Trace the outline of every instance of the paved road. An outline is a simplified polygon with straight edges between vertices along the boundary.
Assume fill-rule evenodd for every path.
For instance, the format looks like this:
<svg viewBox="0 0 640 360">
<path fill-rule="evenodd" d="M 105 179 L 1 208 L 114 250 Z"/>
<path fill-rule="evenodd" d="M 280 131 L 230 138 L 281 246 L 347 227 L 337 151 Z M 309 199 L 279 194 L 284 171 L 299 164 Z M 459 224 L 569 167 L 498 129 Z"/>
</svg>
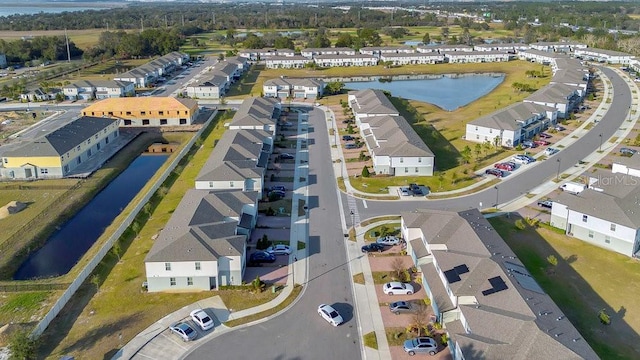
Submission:
<svg viewBox="0 0 640 360">
<path fill-rule="evenodd" d="M 216 359 L 279 359 L 316 359 L 320 360 L 335 359 L 361 359 L 361 348 L 355 311 L 353 307 L 352 281 L 346 261 L 346 253 L 340 215 L 338 211 L 338 196 L 336 191 L 329 146 L 326 140 L 326 122 L 323 111 L 314 109 L 310 118 L 309 151 L 309 258 L 308 282 L 303 296 L 286 312 L 266 322 L 222 335 L 205 343 L 188 355 L 185 359 L 198 359 L 211 358 L 213 353 Z M 346 323 L 334 328 L 318 316 L 316 310 L 320 303 L 332 304 L 345 317 Z"/>
<path fill-rule="evenodd" d="M 418 208 L 425 208 L 457 211 L 472 208 L 485 208 L 506 203 L 515 199 L 556 176 L 558 169 L 562 172 L 572 167 L 586 156 L 599 149 L 602 133 L 602 141 L 606 142 L 621 126 L 628 117 L 628 113 L 631 105 L 631 94 L 628 86 L 622 78 L 612 70 L 603 67 L 602 70 L 611 81 L 613 86 L 613 100 L 606 115 L 581 139 L 563 149 L 557 154 L 546 160 L 523 166 L 525 171 L 518 171 L 497 185 L 497 190 L 493 187 L 484 190 L 467 196 L 442 200 L 410 201 L 380 201 L 366 200 L 366 208 L 362 200 L 356 201 L 359 218 L 366 219 L 371 217 L 392 214 L 398 214 L 403 211 L 408 211 Z M 343 205 L 347 206 L 347 195 L 342 193 L 341 198 Z"/>
</svg>

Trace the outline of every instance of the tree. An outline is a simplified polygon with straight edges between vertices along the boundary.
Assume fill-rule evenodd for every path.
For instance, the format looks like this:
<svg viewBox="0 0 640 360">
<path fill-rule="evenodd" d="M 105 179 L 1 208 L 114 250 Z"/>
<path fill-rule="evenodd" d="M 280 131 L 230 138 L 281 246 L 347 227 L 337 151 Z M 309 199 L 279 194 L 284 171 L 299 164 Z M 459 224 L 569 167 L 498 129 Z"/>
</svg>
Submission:
<svg viewBox="0 0 640 360">
<path fill-rule="evenodd" d="M 27 330 L 17 330 L 11 337 L 9 341 L 9 348 L 11 352 L 9 359 L 21 360 L 25 360 L 36 359 L 37 340 L 31 338 Z"/>
<path fill-rule="evenodd" d="M 458 175 L 457 172 L 454 171 L 451 175 L 451 180 L 452 185 L 455 185 L 458 179 Z"/>
<path fill-rule="evenodd" d="M 427 32 L 426 32 L 422 39 L 423 44 L 426 45 L 430 44 L 431 40 L 430 38 L 430 34 Z"/>
<path fill-rule="evenodd" d="M 395 278 L 401 281 L 402 281 L 404 272 L 408 269 L 407 268 L 402 257 L 394 257 L 394 258 L 391 264 L 392 271 Z"/>
<path fill-rule="evenodd" d="M 357 31 L 359 42 L 359 47 L 372 46 L 379 46 L 382 44 L 382 40 L 379 35 L 379 34 L 375 29 L 369 28 L 362 28 Z"/>
<path fill-rule="evenodd" d="M 482 151 L 482 144 L 478 143 L 476 144 L 475 145 L 474 150 L 476 157 L 476 159 L 478 159 Z"/>
<path fill-rule="evenodd" d="M 492 144 L 491 143 L 489 140 L 487 140 L 482 144 L 485 155 L 486 155 L 491 148 L 492 148 Z"/>
<path fill-rule="evenodd" d="M 326 34 L 326 30 L 323 28 L 319 28 L 316 33 L 313 39 L 308 43 L 308 47 L 313 48 L 321 48 L 330 47 L 331 43 Z"/>
<path fill-rule="evenodd" d="M 338 34 L 338 37 L 335 44 L 336 47 L 349 47 L 353 46 L 353 37 L 348 33 L 342 33 L 342 32 Z"/>
<path fill-rule="evenodd" d="M 114 243 L 112 248 L 112 252 L 117 256 L 118 260 L 119 263 L 121 260 L 122 247 L 120 242 L 118 238 Z"/>
<path fill-rule="evenodd" d="M 251 49 L 260 49 L 264 47 L 265 45 L 263 40 L 259 37 L 254 34 L 250 33 L 252 34 L 248 34 L 243 43 L 244 48 Z"/>
<path fill-rule="evenodd" d="M 557 266 L 558 264 L 558 260 L 554 255 L 550 255 L 547 257 L 547 261 L 553 266 Z"/>
<path fill-rule="evenodd" d="M 365 165 L 363 168 L 362 173 L 363 174 L 361 174 L 363 178 L 367 178 L 370 177 L 370 173 L 367 166 Z"/>
<path fill-rule="evenodd" d="M 101 278 L 99 274 L 93 274 L 90 279 L 90 282 L 96 286 L 96 293 L 99 292 L 99 287 L 101 282 Z"/>
<path fill-rule="evenodd" d="M 284 36 L 286 37 L 279 37 L 275 39 L 274 43 L 274 47 L 278 49 L 295 49 L 295 45 L 293 41 L 293 40 L 288 37 Z"/>
<path fill-rule="evenodd" d="M 470 163 L 472 151 L 470 147 L 467 144 L 460 153 L 466 164 Z"/>
<path fill-rule="evenodd" d="M 449 28 L 447 27 L 442 27 L 441 30 L 441 36 L 446 40 L 449 36 Z"/>
<path fill-rule="evenodd" d="M 334 81 L 327 83 L 325 86 L 325 92 L 330 95 L 340 94 L 343 90 L 345 86 L 346 85 L 342 82 L 338 81 Z"/>
<path fill-rule="evenodd" d="M 416 308 L 411 320 L 411 327 L 417 330 L 417 336 L 422 336 L 422 330 L 426 327 L 429 322 L 429 313 L 427 305 L 422 301 L 417 301 L 412 304 Z"/>
</svg>

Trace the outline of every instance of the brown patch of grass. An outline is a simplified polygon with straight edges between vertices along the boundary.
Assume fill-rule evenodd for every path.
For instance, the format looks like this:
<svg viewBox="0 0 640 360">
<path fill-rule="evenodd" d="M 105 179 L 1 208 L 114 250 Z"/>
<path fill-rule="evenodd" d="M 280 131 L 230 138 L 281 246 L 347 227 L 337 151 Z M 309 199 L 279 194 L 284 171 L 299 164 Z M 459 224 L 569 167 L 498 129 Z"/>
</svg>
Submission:
<svg viewBox="0 0 640 360">
<path fill-rule="evenodd" d="M 359 273 L 354 275 L 353 276 L 353 282 L 355 283 L 364 285 L 365 284 L 365 280 L 364 275 L 363 273 Z"/>
</svg>

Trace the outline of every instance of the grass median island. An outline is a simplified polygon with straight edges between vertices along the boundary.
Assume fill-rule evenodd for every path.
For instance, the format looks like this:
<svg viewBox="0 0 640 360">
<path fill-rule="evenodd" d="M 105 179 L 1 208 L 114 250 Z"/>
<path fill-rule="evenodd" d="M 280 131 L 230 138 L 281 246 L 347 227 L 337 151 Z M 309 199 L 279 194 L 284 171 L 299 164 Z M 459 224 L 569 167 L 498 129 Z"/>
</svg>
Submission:
<svg viewBox="0 0 640 360">
<path fill-rule="evenodd" d="M 637 357 L 640 340 L 640 314 L 637 300 L 640 296 L 640 288 L 631 284 L 640 284 L 640 263 L 625 256 L 611 252 L 559 233 L 545 226 L 534 228 L 529 226 L 524 230 L 517 230 L 514 224 L 516 218 L 495 217 L 488 220 L 516 254 L 539 284 L 561 309 L 602 359 L 633 359 Z M 597 314 L 602 308 L 611 318 L 611 325 L 601 325 Z M 556 266 L 552 265 L 547 259 L 552 254 L 558 261 Z"/>
<path fill-rule="evenodd" d="M 224 325 L 229 327 L 233 327 L 249 323 L 275 314 L 279 312 L 289 306 L 300 294 L 303 288 L 303 286 L 299 284 L 295 284 L 290 295 L 281 303 L 275 307 L 261 312 L 256 314 L 229 321 L 225 322 Z"/>
<path fill-rule="evenodd" d="M 58 317 L 43 334 L 38 357 L 56 359 L 65 354 L 73 353 L 77 358 L 110 358 L 116 351 L 148 326 L 169 313 L 198 300 L 216 295 L 212 292 L 184 293 L 144 293 L 141 286 L 145 278 L 144 258 L 153 244 L 153 239 L 166 224 L 187 190 L 193 188 L 195 179 L 201 168 L 211 154 L 215 141 L 221 137 L 225 130 L 223 124 L 229 117 L 222 112 L 203 135 L 204 140 L 196 142 L 192 151 L 171 175 L 150 202 L 150 206 L 137 217 L 134 223 L 120 240 L 122 249 L 120 259 L 113 251 L 109 253 L 95 271 L 98 279 L 99 287 L 89 281 L 81 287 Z"/>
</svg>

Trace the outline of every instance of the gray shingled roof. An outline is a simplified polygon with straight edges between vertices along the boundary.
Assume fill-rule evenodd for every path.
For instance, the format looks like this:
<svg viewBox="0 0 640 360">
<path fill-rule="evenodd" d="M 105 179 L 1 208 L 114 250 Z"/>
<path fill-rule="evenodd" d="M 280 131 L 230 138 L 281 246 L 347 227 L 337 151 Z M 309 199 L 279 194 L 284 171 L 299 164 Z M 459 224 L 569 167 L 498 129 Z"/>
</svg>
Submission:
<svg viewBox="0 0 640 360">
<path fill-rule="evenodd" d="M 192 189 L 187 192 L 174 212 L 147 255 L 145 261 L 150 262 L 175 261 L 198 261 L 215 260 L 220 256 L 236 256 L 243 253 L 246 239 L 245 235 L 236 235 L 236 230 L 243 206 L 257 203 L 257 193 L 238 190 L 208 191 Z"/>
<path fill-rule="evenodd" d="M 554 109 L 547 106 L 531 103 L 524 103 L 516 103 L 487 115 L 469 122 L 469 124 L 479 126 L 495 129 L 508 130 L 516 130 L 521 127 L 521 123 L 540 114 L 544 114 L 548 111 L 553 111 Z"/>
<path fill-rule="evenodd" d="M 372 132 L 376 141 L 376 146 L 371 147 L 372 151 L 377 155 L 382 155 L 398 157 L 404 156 L 411 157 L 425 156 L 429 157 L 434 155 L 427 145 L 426 145 L 404 117 L 398 116 L 380 116 L 378 117 L 363 118 L 361 122 L 370 124 Z"/>
<path fill-rule="evenodd" d="M 274 78 L 266 81 L 264 83 L 265 86 L 289 86 L 293 88 L 293 86 L 318 87 L 323 87 L 324 83 L 321 80 L 308 78 Z"/>
<path fill-rule="evenodd" d="M 451 340 L 459 344 L 466 359 L 546 359 L 550 358 L 573 359 L 598 359 L 597 355 L 562 313 L 549 296 L 525 288 L 509 275 L 506 263 L 521 265 L 517 257 L 477 209 L 456 212 L 434 210 L 418 210 L 402 213 L 403 225 L 409 228 L 420 228 L 435 263 L 443 273 L 458 267 L 467 267 L 468 271 L 455 272 L 460 280 L 452 280 L 448 285 L 454 296 L 464 300 L 458 307 L 466 321 L 466 329 L 459 320 L 446 323 Z M 431 288 L 437 290 L 441 278 L 434 266 L 427 264 L 421 266 Z M 487 294 L 482 292 L 493 288 L 488 279 L 500 277 L 506 286 L 503 290 Z M 444 303 L 441 295 L 435 295 L 437 304 Z"/>
<path fill-rule="evenodd" d="M 398 111 L 392 104 L 385 94 L 381 90 L 367 89 L 350 92 L 349 95 L 354 95 L 356 99 L 351 102 L 352 109 L 358 114 L 364 113 L 368 114 L 391 115 L 399 115 Z"/>
<path fill-rule="evenodd" d="M 123 88 L 128 86 L 132 83 L 127 81 L 111 80 L 80 80 L 65 86 L 62 88 L 95 88 L 99 87 L 116 88 Z"/>
<path fill-rule="evenodd" d="M 45 156 L 61 156 L 104 129 L 115 122 L 117 120 L 107 118 L 84 116 L 73 121 L 47 134 L 40 138 L 35 139 L 24 145 L 4 153 L 4 157 L 22 157 Z"/>
<path fill-rule="evenodd" d="M 275 125 L 277 119 L 274 119 L 276 105 L 280 102 L 276 99 L 270 98 L 252 97 L 254 98 L 249 98 L 243 101 L 230 123 L 231 125 L 244 126 Z"/>
<path fill-rule="evenodd" d="M 574 87 L 559 83 L 554 83 L 546 86 L 527 97 L 524 101 L 528 101 L 550 103 L 567 103 L 569 98 L 575 93 L 576 88 Z"/>
</svg>

